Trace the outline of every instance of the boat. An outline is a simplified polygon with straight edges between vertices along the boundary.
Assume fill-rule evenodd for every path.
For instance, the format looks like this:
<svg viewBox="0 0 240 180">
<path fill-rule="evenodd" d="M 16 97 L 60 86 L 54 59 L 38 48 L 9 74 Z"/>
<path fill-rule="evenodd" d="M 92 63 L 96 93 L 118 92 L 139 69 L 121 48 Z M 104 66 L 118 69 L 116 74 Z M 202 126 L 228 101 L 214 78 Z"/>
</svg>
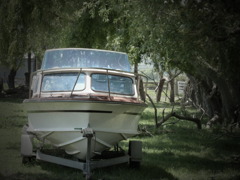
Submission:
<svg viewBox="0 0 240 180">
<path fill-rule="evenodd" d="M 45 144 L 50 144 L 55 148 L 64 150 L 66 154 L 70 155 L 80 160 L 86 160 L 88 153 L 88 139 L 85 131 L 90 129 L 93 135 L 90 141 L 91 149 L 90 154 L 90 158 L 94 157 L 111 148 L 121 141 L 139 134 L 138 125 L 141 114 L 147 106 L 144 99 L 142 76 L 131 72 L 130 64 L 126 53 L 105 50 L 76 48 L 62 48 L 60 49 L 50 49 L 45 52 L 41 68 L 31 75 L 29 99 L 25 99 L 23 103 L 28 117 L 28 122 L 22 137 L 22 155 L 29 155 L 25 146 L 27 144 L 24 135 L 27 134 Z"/>
</svg>

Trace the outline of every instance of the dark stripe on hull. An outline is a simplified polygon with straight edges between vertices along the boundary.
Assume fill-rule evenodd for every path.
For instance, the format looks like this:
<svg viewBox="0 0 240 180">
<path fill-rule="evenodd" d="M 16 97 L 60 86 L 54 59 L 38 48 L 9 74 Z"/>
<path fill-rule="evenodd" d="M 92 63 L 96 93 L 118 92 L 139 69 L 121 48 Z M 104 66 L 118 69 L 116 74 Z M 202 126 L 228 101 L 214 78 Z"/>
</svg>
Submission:
<svg viewBox="0 0 240 180">
<path fill-rule="evenodd" d="M 109 114 L 107 113 L 112 113 L 112 111 L 108 111 L 92 110 L 38 110 L 34 111 L 28 111 L 28 113 L 53 113 L 57 112 L 72 113 L 80 113 L 78 112 L 83 113 L 105 113 Z M 141 113 L 128 112 L 124 112 L 123 114 L 134 115 L 141 115 Z"/>
<path fill-rule="evenodd" d="M 112 111 L 108 111 L 92 110 L 38 110 L 34 111 L 27 111 L 30 113 L 49 113 L 60 112 L 73 113 L 77 112 L 84 113 L 112 113 Z"/>
<path fill-rule="evenodd" d="M 123 114 L 134 115 L 141 115 L 141 113 L 128 112 L 124 112 Z"/>
<path fill-rule="evenodd" d="M 26 99 L 22 102 L 25 103 L 54 103 L 63 102 L 80 103 L 94 103 L 109 104 L 113 104 L 126 105 L 130 105 L 146 107 L 148 106 L 144 103 L 136 103 L 130 102 L 114 101 L 98 101 L 85 100 L 69 99 L 71 100 L 67 99 L 53 99 L 55 100 L 49 99 Z"/>
</svg>

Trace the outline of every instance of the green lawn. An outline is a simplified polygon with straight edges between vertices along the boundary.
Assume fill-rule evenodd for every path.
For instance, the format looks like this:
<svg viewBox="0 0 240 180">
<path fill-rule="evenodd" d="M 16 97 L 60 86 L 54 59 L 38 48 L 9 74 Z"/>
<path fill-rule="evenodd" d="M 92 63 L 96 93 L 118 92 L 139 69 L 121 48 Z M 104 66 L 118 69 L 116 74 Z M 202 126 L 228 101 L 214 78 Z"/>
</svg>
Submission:
<svg viewBox="0 0 240 180">
<path fill-rule="evenodd" d="M 175 122 L 175 119 L 170 120 L 166 125 L 158 129 L 154 129 L 153 110 L 150 106 L 144 112 L 140 124 L 141 128 L 145 128 L 154 135 L 153 136 L 143 135 L 134 138 L 143 142 L 143 161 L 140 169 L 130 169 L 127 164 L 118 165 L 111 167 L 94 170 L 94 179 L 117 180 L 123 180 L 127 179 L 136 180 L 142 179 L 147 180 L 173 179 L 186 180 L 190 179 L 197 180 L 223 180 L 227 179 L 235 180 L 240 179 L 240 166 L 239 161 L 235 162 L 232 156 L 240 154 L 240 143 L 239 138 L 240 134 L 233 134 L 237 137 L 227 136 L 222 136 L 219 130 L 212 131 L 204 129 L 202 130 L 197 130 L 196 125 L 190 122 L 180 121 L 174 124 L 169 124 L 169 122 Z M 0 100 L 0 179 L 13 180 L 37 180 L 48 179 L 52 180 L 63 179 L 84 179 L 81 171 L 53 164 L 42 162 L 37 162 L 33 165 L 24 166 L 21 162 L 20 147 L 20 139 L 22 126 L 26 123 L 27 119 L 22 107 L 21 100 Z M 172 110 L 168 103 L 162 103 L 158 105 L 160 115 L 163 107 L 167 107 L 166 112 Z M 123 141 L 120 145 L 126 149 L 128 141 Z"/>
</svg>

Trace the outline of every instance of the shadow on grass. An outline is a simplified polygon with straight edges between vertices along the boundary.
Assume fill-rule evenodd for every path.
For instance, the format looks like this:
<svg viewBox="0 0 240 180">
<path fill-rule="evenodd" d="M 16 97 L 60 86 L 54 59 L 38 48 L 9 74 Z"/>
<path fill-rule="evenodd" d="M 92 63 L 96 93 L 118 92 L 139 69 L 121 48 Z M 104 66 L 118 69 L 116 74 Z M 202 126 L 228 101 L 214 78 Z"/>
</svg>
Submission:
<svg viewBox="0 0 240 180">
<path fill-rule="evenodd" d="M 148 165 L 144 164 L 138 169 L 130 168 L 126 162 L 125 164 L 122 164 L 103 168 L 95 169 L 92 172 L 93 176 L 92 180 L 123 180 L 127 179 L 134 180 L 156 180 L 163 179 L 174 180 L 178 180 L 172 174 L 166 171 L 159 166 L 154 165 L 150 164 Z M 42 173 L 41 174 L 37 173 L 19 173 L 13 174 L 9 176 L 0 176 L 2 180 L 40 180 L 44 179 L 53 180 L 62 180 L 60 179 L 68 180 L 72 180 L 76 179 L 79 180 L 85 179 L 81 170 L 79 170 L 58 165 L 41 161 L 39 161 L 34 163 L 35 166 L 40 166 L 42 170 L 46 171 L 46 174 Z"/>
<path fill-rule="evenodd" d="M 42 162 L 33 160 L 32 161 L 24 165 L 27 168 L 34 169 L 32 168 L 36 169 L 36 172 L 32 171 L 33 172 L 19 172 L 9 175 L 4 175 L 0 174 L 0 179 L 3 180 L 76 180 L 81 180 L 85 179 L 85 178 L 80 170 L 75 169 L 62 166 L 55 164 L 45 162 L 41 161 Z M 43 172 L 38 172 L 39 166 L 40 166 L 42 170 L 41 171 Z"/>
<path fill-rule="evenodd" d="M 7 97 L 9 98 L 0 98 L 0 103 L 3 102 L 15 103 L 19 104 L 23 102 L 24 98 L 20 98 L 14 97 L 15 98 L 11 97 Z"/>
<path fill-rule="evenodd" d="M 231 155 L 235 154 L 239 154 L 240 144 L 236 144 L 236 138 L 234 144 L 234 139 L 226 137 L 221 139 L 217 139 L 210 131 L 204 130 L 198 131 L 200 130 L 179 127 L 167 128 L 168 133 L 164 133 L 156 135 L 151 139 L 147 137 L 144 143 L 145 155 L 149 164 L 158 164 L 161 168 L 166 169 L 186 169 L 190 172 L 208 171 L 217 172 L 222 172 L 226 170 L 226 169 L 230 169 L 238 171 L 240 167 L 240 163 L 233 163 L 231 160 Z"/>
<path fill-rule="evenodd" d="M 128 164 L 121 164 L 123 165 L 118 165 L 106 168 L 98 169 L 97 169 L 94 171 L 95 177 L 99 179 L 110 180 L 122 180 L 126 179 L 137 180 L 156 180 L 160 179 L 177 180 L 177 178 L 175 177 L 170 173 L 166 171 L 159 166 L 152 164 L 146 165 L 148 164 L 142 164 L 140 168 L 138 169 L 136 169 L 130 168 Z"/>
<path fill-rule="evenodd" d="M 58 177 L 54 177 L 47 175 L 49 174 L 37 173 L 39 174 L 31 173 L 18 173 L 14 174 L 7 176 L 0 175 L 1 180 L 57 180 L 59 179 Z"/>
<path fill-rule="evenodd" d="M 181 155 L 183 156 L 175 155 L 167 155 L 164 153 L 157 155 L 159 156 L 158 158 L 162 160 L 158 162 L 160 166 L 164 168 L 165 169 L 173 168 L 176 169 L 188 169 L 188 171 L 193 172 L 197 172 L 202 170 L 219 171 L 223 171 L 223 170 L 231 167 L 232 168 L 236 169 L 239 167 L 237 166 L 231 165 L 229 162 L 225 161 L 211 159 L 199 157 L 192 155 Z M 153 155 L 152 160 L 153 161 L 154 161 L 154 157 L 156 157 L 156 155 Z"/>
<path fill-rule="evenodd" d="M 14 128 L 22 128 L 25 123 L 26 125 L 27 119 L 27 117 L 26 116 L 22 116 L 12 115 L 14 116 L 1 117 L 0 115 L 0 128 L 4 129 L 11 128 L 9 129 Z"/>
<path fill-rule="evenodd" d="M 234 134 L 237 136 L 235 137 L 228 136 L 223 134 L 225 133 L 213 133 L 209 130 L 199 130 L 188 128 L 178 127 L 174 127 L 176 128 L 171 128 L 172 132 L 175 132 L 167 134 L 167 138 L 169 138 L 169 141 L 165 146 L 170 148 L 187 152 L 189 152 L 193 151 L 197 153 L 206 152 L 210 150 L 213 156 L 219 157 L 220 155 L 224 155 L 239 154 L 240 148 L 240 144 L 235 142 L 238 142 L 240 135 L 240 134 Z"/>
</svg>

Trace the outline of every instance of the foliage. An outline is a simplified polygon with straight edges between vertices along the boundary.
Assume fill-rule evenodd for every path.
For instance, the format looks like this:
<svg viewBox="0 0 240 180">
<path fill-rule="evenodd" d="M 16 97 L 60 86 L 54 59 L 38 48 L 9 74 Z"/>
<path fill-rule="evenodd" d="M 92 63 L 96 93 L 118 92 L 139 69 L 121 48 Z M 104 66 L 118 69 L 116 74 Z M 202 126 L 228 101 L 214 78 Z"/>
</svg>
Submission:
<svg viewBox="0 0 240 180">
<path fill-rule="evenodd" d="M 28 7 L 28 3 L 24 3 L 20 0 L 12 1 L 9 2 L 5 0 L 4 0 L 0 2 L 0 20 L 1 18 L 0 25 L 1 28 L 0 33 L 0 60 L 1 64 L 5 65 L 17 70 L 20 66 L 22 62 L 22 58 L 23 54 L 26 50 L 26 45 L 25 41 L 27 34 L 27 21 L 30 19 L 23 18 L 23 15 Z M 25 17 L 28 17 L 28 14 L 26 12 Z"/>
<path fill-rule="evenodd" d="M 238 111 L 238 103 L 236 100 L 240 87 L 238 83 L 240 75 L 236 67 L 239 67 L 239 55 L 235 52 L 239 52 L 239 27 L 240 23 L 237 3 L 232 1 L 228 2 L 222 1 L 217 2 L 203 2 L 186 4 L 181 10 L 182 27 L 177 36 L 181 38 L 178 52 L 188 52 L 187 56 L 181 55 L 181 53 L 177 53 L 177 56 L 181 56 L 185 59 L 176 59 L 172 62 L 175 63 L 188 73 L 192 75 L 199 83 L 200 81 L 202 87 L 205 92 L 205 99 L 208 100 L 207 105 L 205 100 L 199 102 L 199 104 L 205 108 L 210 114 L 210 116 L 217 112 L 223 118 L 222 122 L 226 124 L 239 122 L 238 118 L 239 114 L 234 115 L 234 111 Z M 214 90 L 214 86 L 218 87 L 215 94 Z M 197 90 L 200 92 L 201 88 Z"/>
<path fill-rule="evenodd" d="M 64 46 L 65 42 L 64 38 L 65 38 L 64 34 L 68 29 L 62 24 L 67 17 L 65 13 L 69 11 L 67 11 L 71 6 L 63 1 L 49 1 L 45 2 L 38 0 L 31 0 L 26 2 L 22 0 L 4 0 L 0 2 L 0 47 L 0 64 L 10 69 L 8 81 L 12 81 L 12 88 L 14 88 L 14 80 L 16 73 L 19 68 L 23 63 L 23 59 L 24 55 L 28 52 L 34 52 L 37 57 L 41 56 L 43 51 L 47 48 L 57 47 L 60 46 Z M 69 16 L 72 14 L 68 14 Z"/>
<path fill-rule="evenodd" d="M 239 106 L 237 100 L 239 93 L 240 86 L 238 82 L 240 77 L 238 69 L 239 65 L 239 33 L 239 2 L 222 0 L 218 2 L 214 1 L 209 2 L 203 1 L 185 1 L 181 2 L 177 1 L 152 1 L 148 2 L 144 1 L 140 2 L 131 1 L 133 6 L 128 6 L 132 8 L 129 14 L 130 23 L 129 28 L 129 33 L 134 32 L 134 38 L 140 37 L 141 46 L 140 51 L 150 55 L 159 68 L 159 63 L 162 68 L 169 67 L 178 67 L 196 80 L 191 82 L 201 83 L 200 87 L 194 91 L 197 95 L 196 99 L 196 103 L 207 111 L 208 111 L 211 118 L 216 113 L 220 114 L 222 119 L 222 124 L 239 123 Z M 131 43 L 135 43 L 133 38 Z M 217 90 L 214 90 L 215 85 Z"/>
</svg>

